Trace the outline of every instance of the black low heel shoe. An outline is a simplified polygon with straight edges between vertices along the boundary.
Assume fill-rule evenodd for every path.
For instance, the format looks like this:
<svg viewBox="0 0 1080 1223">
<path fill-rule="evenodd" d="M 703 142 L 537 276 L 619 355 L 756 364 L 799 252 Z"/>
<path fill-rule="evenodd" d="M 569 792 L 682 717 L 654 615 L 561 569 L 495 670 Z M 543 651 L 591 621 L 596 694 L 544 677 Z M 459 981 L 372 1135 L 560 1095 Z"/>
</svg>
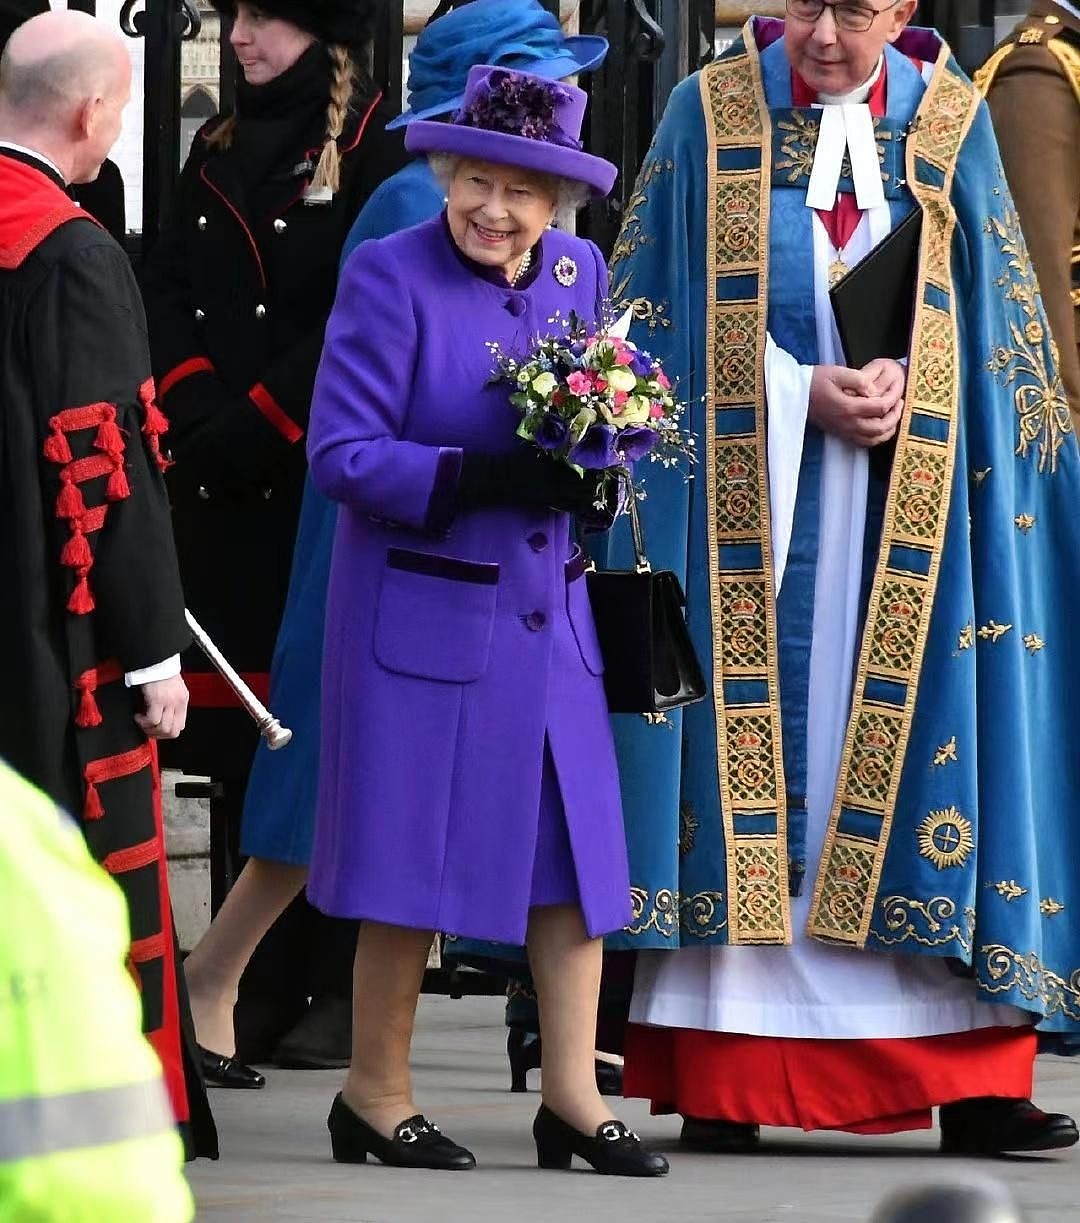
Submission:
<svg viewBox="0 0 1080 1223">
<path fill-rule="evenodd" d="M 536 1145 L 538 1166 L 543 1169 L 569 1170 L 574 1154 L 589 1163 L 596 1172 L 606 1175 L 641 1177 L 656 1177 L 666 1175 L 670 1166 L 664 1157 L 643 1147 L 638 1137 L 622 1123 L 613 1119 L 601 1124 L 593 1137 L 587 1136 L 566 1123 L 543 1104 L 534 1120 L 533 1133 Z"/>
<path fill-rule="evenodd" d="M 1069 1115 L 1044 1113 L 1029 1100 L 987 1097 L 965 1100 L 945 1105 L 940 1108 L 941 1148 L 944 1153 L 990 1156 L 1058 1150 L 1074 1146 L 1080 1138 L 1076 1122 Z"/>
<path fill-rule="evenodd" d="M 386 1139 L 350 1109 L 339 1093 L 335 1098 L 327 1120 L 334 1161 L 346 1163 L 366 1163 L 369 1153 L 385 1165 L 394 1167 L 441 1170 L 464 1170 L 474 1168 L 477 1163 L 472 1153 L 441 1134 L 438 1127 L 419 1114 L 404 1121 L 397 1126 L 391 1139 Z"/>
<path fill-rule="evenodd" d="M 266 1080 L 262 1074 L 232 1057 L 217 1054 L 197 1045 L 203 1077 L 207 1085 L 230 1089 L 245 1089 L 250 1090 L 264 1088 Z"/>
</svg>

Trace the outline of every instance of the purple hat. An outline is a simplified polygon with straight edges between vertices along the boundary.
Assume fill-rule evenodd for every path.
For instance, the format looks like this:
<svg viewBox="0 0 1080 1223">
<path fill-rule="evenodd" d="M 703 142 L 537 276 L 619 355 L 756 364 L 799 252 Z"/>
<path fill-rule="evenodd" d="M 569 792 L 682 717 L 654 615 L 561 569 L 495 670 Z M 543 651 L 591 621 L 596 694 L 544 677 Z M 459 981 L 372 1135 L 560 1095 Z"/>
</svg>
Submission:
<svg viewBox="0 0 1080 1223">
<path fill-rule="evenodd" d="M 608 195 L 614 184 L 618 169 L 612 163 L 583 151 L 580 135 L 587 99 L 585 91 L 538 75 L 480 64 L 469 71 L 463 105 L 453 123 L 422 121 L 412 122 L 406 130 L 406 148 L 413 153 L 450 155 L 509 165 L 585 183 L 598 195 Z"/>
</svg>

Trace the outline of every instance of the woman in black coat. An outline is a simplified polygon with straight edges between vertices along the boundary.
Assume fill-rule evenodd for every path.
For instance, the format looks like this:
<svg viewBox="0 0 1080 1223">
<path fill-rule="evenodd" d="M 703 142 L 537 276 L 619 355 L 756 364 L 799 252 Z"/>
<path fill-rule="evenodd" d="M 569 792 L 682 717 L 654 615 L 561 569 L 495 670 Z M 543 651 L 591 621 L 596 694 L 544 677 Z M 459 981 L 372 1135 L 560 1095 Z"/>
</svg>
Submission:
<svg viewBox="0 0 1080 1223">
<path fill-rule="evenodd" d="M 198 133 L 180 181 L 174 211 L 147 263 L 144 287 L 159 400 L 171 423 L 169 487 L 187 604 L 254 690 L 265 696 L 272 652 L 286 594 L 306 466 L 304 444 L 310 401 L 344 238 L 369 193 L 406 160 L 400 139 L 383 131 L 391 112 L 360 66 L 359 49 L 368 39 L 375 0 L 264 0 L 258 7 L 243 0 L 214 0 L 231 26 L 229 38 L 242 68 L 235 115 L 213 119 Z M 266 925 L 263 914 L 300 889 L 302 876 L 284 864 L 262 862 L 242 876 L 230 899 L 233 916 L 200 944 L 187 963 L 193 1010 L 211 1080 L 259 1086 L 227 1059 L 234 1053 L 231 999 L 223 1000 L 219 984 L 245 964 Z M 213 818 L 226 820 L 234 843 L 257 735 L 254 726 L 205 659 L 191 652 L 184 662 L 192 700 L 187 731 L 165 763 L 215 779 L 222 794 Z M 318 980 L 309 981 L 279 962 L 266 974 L 262 1000 L 250 999 L 262 1037 L 246 1044 L 250 1057 L 267 1056 L 311 994 L 341 994 L 335 1009 L 346 1017 L 354 933 L 347 927 L 303 940 L 338 949 Z M 333 1044 L 347 1047 L 348 1027 Z M 282 1015 L 282 986 L 291 1004 Z"/>
</svg>

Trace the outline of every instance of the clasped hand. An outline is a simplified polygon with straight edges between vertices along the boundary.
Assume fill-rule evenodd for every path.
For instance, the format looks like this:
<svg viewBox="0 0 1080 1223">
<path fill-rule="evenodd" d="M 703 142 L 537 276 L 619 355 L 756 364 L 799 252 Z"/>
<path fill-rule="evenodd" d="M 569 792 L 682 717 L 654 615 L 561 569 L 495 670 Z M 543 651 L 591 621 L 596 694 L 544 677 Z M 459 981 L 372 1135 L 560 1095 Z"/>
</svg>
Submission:
<svg viewBox="0 0 1080 1223">
<path fill-rule="evenodd" d="M 817 427 L 853 445 L 869 449 L 892 439 L 896 433 L 902 416 L 906 386 L 906 369 L 896 360 L 880 358 L 857 370 L 841 366 L 815 366 L 811 382 L 809 404 L 809 420 Z"/>
</svg>

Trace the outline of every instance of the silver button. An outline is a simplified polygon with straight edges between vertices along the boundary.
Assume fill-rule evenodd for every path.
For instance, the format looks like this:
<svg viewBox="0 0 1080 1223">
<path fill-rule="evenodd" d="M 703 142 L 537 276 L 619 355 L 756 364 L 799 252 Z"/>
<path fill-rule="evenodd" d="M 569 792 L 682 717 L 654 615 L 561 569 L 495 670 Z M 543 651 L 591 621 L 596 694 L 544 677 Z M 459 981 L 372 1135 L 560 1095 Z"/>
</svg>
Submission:
<svg viewBox="0 0 1080 1223">
<path fill-rule="evenodd" d="M 194 312 L 194 316 L 196 320 L 200 322 L 204 320 L 206 316 L 204 311 L 200 308 L 196 308 Z"/>
<path fill-rule="evenodd" d="M 270 487 L 266 487 L 262 489 L 262 495 L 264 500 L 269 501 L 271 498 L 274 490 Z"/>
<path fill-rule="evenodd" d="M 260 320 L 266 317 L 267 311 L 266 306 L 260 303 L 256 305 L 254 312 L 256 318 Z"/>
<path fill-rule="evenodd" d="M 197 220 L 197 228 L 201 231 L 205 231 L 207 227 L 207 218 L 204 216 L 199 216 Z"/>
<path fill-rule="evenodd" d="M 200 499 L 206 501 L 210 500 L 210 495 L 206 487 L 200 485 L 197 490 L 197 494 Z"/>
<path fill-rule="evenodd" d="M 286 232 L 288 227 L 286 221 L 278 217 L 273 223 L 274 232 L 280 235 Z"/>
</svg>

